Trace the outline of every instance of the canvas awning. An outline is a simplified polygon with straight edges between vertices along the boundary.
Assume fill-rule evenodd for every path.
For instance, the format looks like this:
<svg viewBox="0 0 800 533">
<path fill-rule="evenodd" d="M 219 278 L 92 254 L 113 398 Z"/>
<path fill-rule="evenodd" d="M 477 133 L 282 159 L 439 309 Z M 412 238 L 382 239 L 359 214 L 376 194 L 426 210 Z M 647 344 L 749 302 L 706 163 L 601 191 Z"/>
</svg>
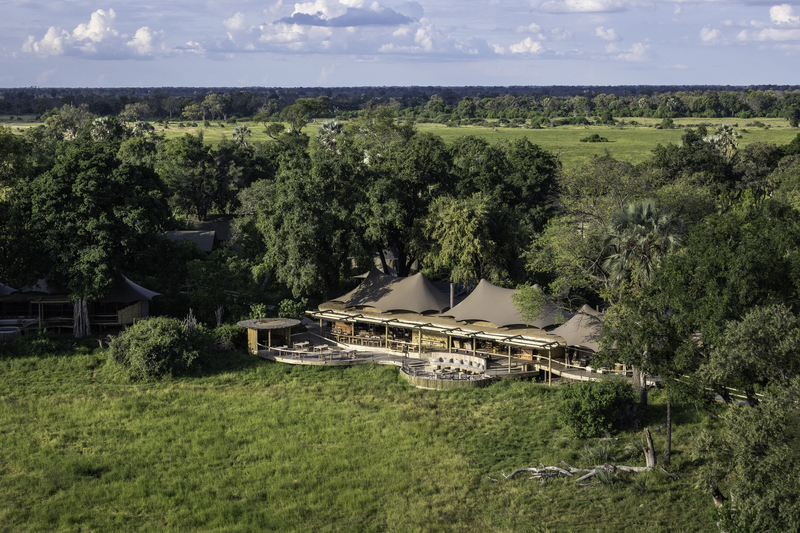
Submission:
<svg viewBox="0 0 800 533">
<path fill-rule="evenodd" d="M 124 285 L 122 291 L 114 295 L 99 299 L 98 301 L 103 303 L 118 302 L 128 304 L 133 302 L 146 300 L 151 301 L 156 296 L 160 296 L 161 294 L 142 287 L 134 283 L 127 278 L 123 276 Z"/>
<path fill-rule="evenodd" d="M 443 315 L 453 317 L 456 321 L 469 322 L 486 322 L 501 327 L 525 325 L 525 321 L 520 317 L 512 298 L 518 291 L 495 286 L 484 279 L 468 297 Z M 564 321 L 571 317 L 571 314 L 561 310 L 552 304 L 547 304 L 540 317 L 529 325 L 542 329 Z"/>
<path fill-rule="evenodd" d="M 574 316 L 566 323 L 553 330 L 552 333 L 561 337 L 566 341 L 568 346 L 579 346 L 588 348 L 595 352 L 600 350 L 599 342 L 602 335 L 602 323 L 598 317 L 583 313 L 579 313 Z"/>
</svg>

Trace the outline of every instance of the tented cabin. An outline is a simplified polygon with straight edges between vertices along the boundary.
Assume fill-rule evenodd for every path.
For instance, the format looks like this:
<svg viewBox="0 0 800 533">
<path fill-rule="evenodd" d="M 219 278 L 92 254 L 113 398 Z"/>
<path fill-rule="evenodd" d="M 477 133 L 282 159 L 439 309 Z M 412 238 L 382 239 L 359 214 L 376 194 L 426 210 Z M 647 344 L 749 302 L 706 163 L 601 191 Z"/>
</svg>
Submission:
<svg viewBox="0 0 800 533">
<path fill-rule="evenodd" d="M 40 323 L 59 329 L 72 329 L 74 321 L 73 303 L 66 294 L 51 289 L 43 279 L 36 284 L 16 290 L 0 283 L 0 326 L 13 326 L 24 330 L 38 327 Z M 159 294 L 142 287 L 123 277 L 123 289 L 118 293 L 89 303 L 89 325 L 98 327 L 131 325 L 136 321 L 149 316 L 149 302 Z"/>
</svg>

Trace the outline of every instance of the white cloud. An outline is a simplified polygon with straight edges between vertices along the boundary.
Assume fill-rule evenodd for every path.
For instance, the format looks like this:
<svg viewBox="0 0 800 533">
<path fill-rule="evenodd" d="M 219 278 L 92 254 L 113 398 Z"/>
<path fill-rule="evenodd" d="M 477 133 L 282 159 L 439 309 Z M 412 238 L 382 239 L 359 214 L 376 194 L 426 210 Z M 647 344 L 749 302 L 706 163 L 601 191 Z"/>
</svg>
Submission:
<svg viewBox="0 0 800 533">
<path fill-rule="evenodd" d="M 505 54 L 505 49 L 504 47 L 500 45 L 495 44 L 491 46 L 493 47 L 493 49 L 496 54 L 503 55 Z"/>
<path fill-rule="evenodd" d="M 147 27 L 142 27 L 137 30 L 133 39 L 125 44 L 133 49 L 138 56 L 148 56 L 153 54 L 157 48 L 156 40 L 163 35 L 163 32 L 153 32 Z"/>
<path fill-rule="evenodd" d="M 596 36 L 608 41 L 617 41 L 621 39 L 614 29 L 610 28 L 607 31 L 603 26 L 596 28 L 595 33 Z"/>
<path fill-rule="evenodd" d="M 794 15 L 792 6 L 788 4 L 783 4 L 781 5 L 770 7 L 770 19 L 775 24 L 784 24 L 793 25 L 800 22 L 800 16 Z"/>
<path fill-rule="evenodd" d="M 540 26 L 535 23 L 531 23 L 530 25 L 526 26 L 520 26 L 516 29 L 516 33 L 537 33 L 541 31 Z"/>
<path fill-rule="evenodd" d="M 717 29 L 710 28 L 705 26 L 700 32 L 700 37 L 702 41 L 708 43 L 712 43 L 718 40 L 721 36 L 721 32 Z"/>
<path fill-rule="evenodd" d="M 43 38 L 37 42 L 33 35 L 29 36 L 22 47 L 22 51 L 28 53 L 32 53 L 42 57 L 61 55 L 65 53 L 65 45 L 71 40 L 71 35 L 67 32 L 54 27 L 50 27 Z"/>
<path fill-rule="evenodd" d="M 55 26 L 50 27 L 41 40 L 37 41 L 33 35 L 29 36 L 22 46 L 22 51 L 42 57 L 61 55 L 85 55 L 86 57 L 107 58 L 111 57 L 120 58 L 140 57 L 152 55 L 156 50 L 164 48 L 158 46 L 158 40 L 163 36 L 163 32 L 155 32 L 146 27 L 139 28 L 132 39 L 128 40 L 129 36 L 121 34 L 112 26 L 117 16 L 113 9 L 107 10 L 99 9 L 91 14 L 89 22 L 79 24 L 71 33 Z"/>
<path fill-rule="evenodd" d="M 640 62 L 647 61 L 649 58 L 648 54 L 649 46 L 639 42 L 633 45 L 630 49 L 618 55 L 616 59 L 629 62 Z"/>
<path fill-rule="evenodd" d="M 112 8 L 107 12 L 101 9 L 99 9 L 91 14 L 90 20 L 88 24 L 79 24 L 73 31 L 74 38 L 79 41 L 88 40 L 94 43 L 99 43 L 110 37 L 115 37 L 119 34 L 112 27 L 116 14 Z"/>
<path fill-rule="evenodd" d="M 783 29 L 769 28 L 763 30 L 756 35 L 753 39 L 759 41 L 800 41 L 800 29 Z"/>
<path fill-rule="evenodd" d="M 539 6 L 539 11 L 554 13 L 579 13 L 602 12 L 617 12 L 622 11 L 628 8 L 628 3 L 624 0 L 547 0 Z"/>
<path fill-rule="evenodd" d="M 572 32 L 565 30 L 561 28 L 555 28 L 551 31 L 552 39 L 556 41 L 562 41 L 569 40 L 572 36 Z"/>
<path fill-rule="evenodd" d="M 230 18 L 223 21 L 223 26 L 231 32 L 244 30 L 246 28 L 244 15 L 239 11 Z"/>
<path fill-rule="evenodd" d="M 512 54 L 537 54 L 541 53 L 544 49 L 540 42 L 534 41 L 529 37 L 518 43 L 510 46 L 509 49 Z"/>
<path fill-rule="evenodd" d="M 614 54 L 619 52 L 620 50 L 619 46 L 615 43 L 614 44 L 613 42 L 606 45 L 605 49 L 606 53 L 610 54 Z"/>
</svg>

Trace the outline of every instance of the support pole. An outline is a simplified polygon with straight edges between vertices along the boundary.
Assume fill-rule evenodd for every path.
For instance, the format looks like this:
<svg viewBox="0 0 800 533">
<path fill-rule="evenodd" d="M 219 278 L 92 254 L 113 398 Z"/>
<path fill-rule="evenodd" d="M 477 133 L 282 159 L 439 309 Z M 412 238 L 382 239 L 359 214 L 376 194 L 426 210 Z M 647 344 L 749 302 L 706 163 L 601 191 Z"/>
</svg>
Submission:
<svg viewBox="0 0 800 533">
<path fill-rule="evenodd" d="M 448 335 L 447 338 L 447 347 L 448 353 L 452 353 L 452 336 Z"/>
<path fill-rule="evenodd" d="M 421 358 L 422 352 L 422 330 L 420 327 L 419 331 L 418 342 L 418 353 Z"/>
<path fill-rule="evenodd" d="M 551 350 L 548 350 L 548 386 L 552 386 L 552 354 Z"/>
<path fill-rule="evenodd" d="M 268 348 L 268 351 L 271 346 L 271 330 L 268 330 L 268 339 L 267 350 Z"/>
<path fill-rule="evenodd" d="M 510 375 L 511 371 L 511 347 L 509 344 L 508 349 L 508 372 Z"/>
<path fill-rule="evenodd" d="M 389 327 L 387 324 L 385 327 L 385 345 L 388 350 L 389 348 Z"/>
</svg>

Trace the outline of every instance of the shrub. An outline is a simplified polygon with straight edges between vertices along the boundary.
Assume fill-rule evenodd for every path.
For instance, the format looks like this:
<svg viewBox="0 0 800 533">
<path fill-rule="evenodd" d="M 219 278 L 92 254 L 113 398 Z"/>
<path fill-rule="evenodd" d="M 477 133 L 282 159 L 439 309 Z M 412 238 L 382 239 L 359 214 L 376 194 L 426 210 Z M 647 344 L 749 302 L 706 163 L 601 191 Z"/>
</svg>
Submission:
<svg viewBox="0 0 800 533">
<path fill-rule="evenodd" d="M 580 139 L 580 142 L 609 142 L 607 138 L 602 137 L 598 134 L 593 134 L 588 137 L 587 137 Z"/>
<path fill-rule="evenodd" d="M 70 342 L 42 328 L 34 332 L 25 332 L 10 342 L 0 343 L 0 356 L 21 357 L 39 357 L 56 353 L 67 350 L 70 346 Z"/>
<path fill-rule="evenodd" d="M 178 375 L 196 366 L 211 354 L 215 343 L 215 335 L 202 326 L 186 327 L 179 319 L 165 317 L 156 317 L 140 321 L 125 330 L 111 341 L 109 357 L 111 361 L 127 368 L 133 379 L 144 379 L 160 377 L 167 375 Z"/>
<path fill-rule="evenodd" d="M 593 382 L 586 382 L 564 388 L 561 397 L 558 407 L 558 419 L 570 432 L 574 437 L 583 438 L 600 436 L 607 432 L 625 428 L 634 418 L 636 407 L 634 390 L 626 379 L 620 377 L 604 379 Z"/>
<path fill-rule="evenodd" d="M 246 329 L 236 324 L 219 324 L 213 331 L 216 341 L 216 349 L 219 351 L 231 351 L 237 348 L 243 348 L 247 344 Z"/>
</svg>

